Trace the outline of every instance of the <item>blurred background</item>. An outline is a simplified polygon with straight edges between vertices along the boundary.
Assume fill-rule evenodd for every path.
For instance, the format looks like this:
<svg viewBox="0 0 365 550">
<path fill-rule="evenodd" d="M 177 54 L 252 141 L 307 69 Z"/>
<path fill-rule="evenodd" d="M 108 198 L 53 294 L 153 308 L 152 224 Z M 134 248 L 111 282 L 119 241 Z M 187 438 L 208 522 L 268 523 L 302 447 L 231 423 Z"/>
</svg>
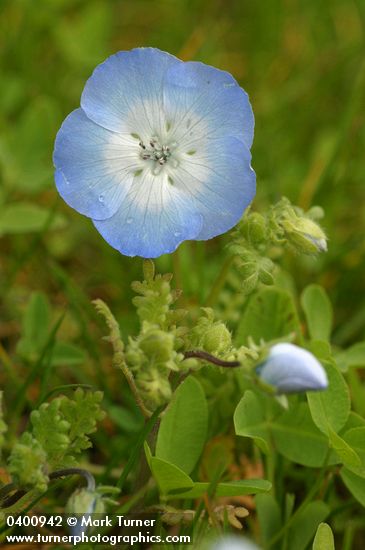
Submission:
<svg viewBox="0 0 365 550">
<path fill-rule="evenodd" d="M 365 6 L 362 0 L 333 0 L 326 2 L 311 0 L 112 0 L 0 0 L 0 283 L 2 307 L 0 330 L 2 360 L 5 365 L 17 344 L 22 324 L 25 331 L 24 312 L 32 292 L 44 292 L 48 318 L 42 313 L 39 322 L 51 323 L 67 308 L 67 314 L 59 329 L 59 337 L 69 343 L 69 350 L 63 351 L 70 378 L 88 378 L 87 367 L 76 369 L 88 353 L 89 374 L 98 372 L 100 385 L 105 386 L 99 340 L 104 328 L 90 304 L 91 298 L 100 297 L 107 301 L 117 316 L 125 333 L 135 331 L 136 319 L 131 303 L 130 282 L 140 276 L 142 262 L 122 256 L 107 245 L 93 227 L 92 222 L 73 211 L 58 197 L 53 180 L 52 153 L 55 135 L 64 117 L 78 106 L 83 87 L 95 66 L 116 51 L 141 46 L 154 46 L 188 60 L 198 60 L 231 72 L 250 95 L 256 119 L 256 131 L 253 149 L 253 166 L 257 174 L 257 195 L 253 208 L 260 210 L 285 195 L 304 209 L 316 203 L 325 209 L 324 225 L 329 237 L 329 253 L 305 260 L 289 254 L 284 261 L 295 292 L 299 293 L 306 284 L 318 281 L 328 292 L 335 308 L 335 344 L 345 346 L 365 337 L 365 189 L 364 185 L 365 169 Z M 222 265 L 228 235 L 204 243 L 184 243 L 175 257 L 167 256 L 158 259 L 158 269 L 175 271 L 177 285 L 184 289 L 185 300 L 201 305 Z"/>
</svg>

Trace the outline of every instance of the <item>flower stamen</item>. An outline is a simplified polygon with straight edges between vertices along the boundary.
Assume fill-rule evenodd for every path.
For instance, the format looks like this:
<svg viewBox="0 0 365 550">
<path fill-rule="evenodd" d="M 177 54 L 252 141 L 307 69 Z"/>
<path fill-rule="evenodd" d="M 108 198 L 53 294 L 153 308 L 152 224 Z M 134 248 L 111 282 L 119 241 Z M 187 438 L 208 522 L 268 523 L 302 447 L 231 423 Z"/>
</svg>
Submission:
<svg viewBox="0 0 365 550">
<path fill-rule="evenodd" d="M 165 145 L 161 145 L 156 137 L 152 137 L 149 143 L 149 148 L 141 141 L 138 143 L 142 150 L 141 153 L 141 158 L 144 160 L 153 160 L 161 166 L 163 166 L 171 156 L 171 151 L 169 146 Z"/>
</svg>

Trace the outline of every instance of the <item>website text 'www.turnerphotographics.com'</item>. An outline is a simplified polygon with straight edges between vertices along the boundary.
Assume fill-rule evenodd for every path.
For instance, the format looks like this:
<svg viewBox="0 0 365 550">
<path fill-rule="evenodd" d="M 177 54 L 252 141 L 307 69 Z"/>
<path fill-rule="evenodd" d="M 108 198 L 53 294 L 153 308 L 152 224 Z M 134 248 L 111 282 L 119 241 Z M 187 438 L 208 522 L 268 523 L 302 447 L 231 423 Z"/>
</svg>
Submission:
<svg viewBox="0 0 365 550">
<path fill-rule="evenodd" d="M 188 545 L 192 543 L 192 537 L 188 535 L 161 533 L 160 524 L 157 517 L 145 516 L 134 517 L 118 515 L 85 514 L 63 515 L 49 516 L 6 516 L 6 526 L 13 529 L 5 537 L 7 544 L 66 544 L 76 546 L 80 544 L 106 544 L 110 546 L 125 545 L 131 547 L 143 544 L 165 544 Z M 50 529 L 55 529 L 55 533 L 50 533 Z"/>
</svg>

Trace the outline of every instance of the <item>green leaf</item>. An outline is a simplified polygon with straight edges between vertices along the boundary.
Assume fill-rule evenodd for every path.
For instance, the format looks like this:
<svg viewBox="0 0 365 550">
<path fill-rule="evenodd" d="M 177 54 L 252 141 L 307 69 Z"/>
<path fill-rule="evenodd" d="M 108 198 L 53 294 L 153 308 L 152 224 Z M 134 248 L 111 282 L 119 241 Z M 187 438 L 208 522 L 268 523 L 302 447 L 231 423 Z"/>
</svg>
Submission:
<svg viewBox="0 0 365 550">
<path fill-rule="evenodd" d="M 351 469 L 361 467 L 361 460 L 359 456 L 355 450 L 343 439 L 330 428 L 329 429 L 329 439 L 332 447 L 340 458 L 342 463 Z M 363 430 L 363 434 L 365 433 L 365 429 L 361 428 L 359 430 Z M 365 455 L 365 448 L 364 453 Z"/>
<path fill-rule="evenodd" d="M 53 214 L 52 212 L 35 204 L 23 202 L 23 203 L 8 204 L 1 209 L 0 216 L 0 235 L 29 233 L 42 231 L 45 227 L 51 216 L 52 220 L 50 224 L 50 229 L 59 229 L 65 226 L 65 218 L 62 216 Z"/>
<path fill-rule="evenodd" d="M 252 390 L 247 390 L 237 406 L 233 417 L 235 429 L 235 433 L 240 436 L 253 438 L 258 447 L 265 453 L 268 454 L 270 437 L 269 430 L 269 424 L 266 418 L 265 409 L 262 402 L 256 394 Z"/>
<path fill-rule="evenodd" d="M 315 340 L 329 340 L 331 334 L 333 318 L 333 315 L 331 303 L 325 291 L 321 286 L 313 284 L 306 287 L 301 296 L 301 302 L 306 318 L 309 333 L 311 338 Z"/>
<path fill-rule="evenodd" d="M 30 489 L 34 488 L 42 492 L 46 490 L 48 482 L 48 477 L 46 473 L 47 469 L 47 456 L 42 446 L 29 432 L 25 432 L 15 444 L 9 458 L 9 471 L 12 476 L 15 483 L 21 487 L 26 489 Z"/>
<path fill-rule="evenodd" d="M 357 475 L 348 469 L 349 468 L 344 467 L 341 471 L 340 475 L 344 483 L 348 489 L 358 502 L 365 508 L 365 479 Z"/>
<path fill-rule="evenodd" d="M 56 367 L 61 366 L 76 366 L 80 365 L 84 363 L 86 359 L 86 355 L 84 351 L 78 347 L 73 344 L 68 343 L 64 342 L 55 342 L 52 352 L 52 357 L 51 362 L 52 366 Z"/>
<path fill-rule="evenodd" d="M 361 416 L 355 412 L 351 411 L 347 421 L 345 425 L 342 429 L 343 430 L 340 431 L 345 432 L 353 428 L 365 427 L 365 419 Z"/>
<path fill-rule="evenodd" d="M 65 396 L 60 397 L 61 401 L 60 410 L 65 421 L 70 424 L 69 436 L 71 444 L 67 452 L 66 461 L 69 454 L 73 460 L 73 456 L 90 447 L 91 443 L 89 439 L 88 434 L 95 432 L 97 422 L 103 419 L 105 415 L 100 406 L 103 396 L 102 392 L 98 391 L 94 392 L 85 392 L 83 389 L 79 388 L 74 392 L 73 399 L 70 399 Z"/>
<path fill-rule="evenodd" d="M 218 483 L 215 493 L 215 496 L 220 497 L 229 497 L 261 493 L 270 491 L 272 486 L 269 481 L 262 479 L 247 479 L 249 480 L 244 480 L 228 482 Z M 198 498 L 208 492 L 211 484 L 207 482 L 196 482 L 190 490 L 174 496 L 174 498 Z"/>
<path fill-rule="evenodd" d="M 33 292 L 30 297 L 22 322 L 22 336 L 17 345 L 17 353 L 30 359 L 36 359 L 38 355 L 43 348 L 48 338 L 50 326 L 50 307 L 47 297 L 42 292 Z"/>
<path fill-rule="evenodd" d="M 150 468 L 162 494 L 175 493 L 181 492 L 191 488 L 194 486 L 192 479 L 182 470 L 169 462 L 156 457 L 149 457 Z"/>
<path fill-rule="evenodd" d="M 72 466 L 75 462 L 75 456 L 92 445 L 87 435 L 96 430 L 96 422 L 104 417 L 104 413 L 100 410 L 100 404 L 102 397 L 102 392 L 85 392 L 79 387 L 71 399 L 65 396 L 61 396 L 54 399 L 49 403 L 44 403 L 36 410 L 31 412 L 32 434 L 47 454 L 47 462 L 50 469 Z"/>
<path fill-rule="evenodd" d="M 299 321 L 294 302 L 289 292 L 276 288 L 267 288 L 260 291 L 251 298 L 238 326 L 236 339 L 239 344 L 246 344 L 249 337 L 253 338 L 256 343 L 262 340 L 269 341 L 289 335 L 290 333 L 301 334 Z"/>
<path fill-rule="evenodd" d="M 199 382 L 194 377 L 190 376 L 178 387 L 167 410 L 163 416 L 158 435 L 156 447 L 156 457 L 176 465 L 188 474 L 193 470 L 200 456 L 204 446 L 207 433 L 208 417 L 208 408 L 204 392 Z"/>
<path fill-rule="evenodd" d="M 365 427 L 356 427 L 350 429 L 342 436 L 344 441 L 352 450 L 356 455 L 358 459 L 358 462 L 344 462 L 345 466 L 356 474 L 362 477 L 365 477 Z"/>
<path fill-rule="evenodd" d="M 317 529 L 316 535 L 313 543 L 312 550 L 335 550 L 334 537 L 332 531 L 330 527 L 327 523 L 320 523 Z"/>
<path fill-rule="evenodd" d="M 346 379 L 349 386 L 350 393 L 352 401 L 352 406 L 355 411 L 360 414 L 363 419 L 365 416 L 365 411 L 364 388 L 364 384 L 361 370 L 353 368 L 347 372 Z"/>
<path fill-rule="evenodd" d="M 305 550 L 307 546 L 315 534 L 319 524 L 327 518 L 330 512 L 329 506 L 321 501 L 312 501 L 297 515 L 289 530 L 288 539 L 288 550 Z"/>
<path fill-rule="evenodd" d="M 324 364 L 326 369 L 329 382 L 327 390 L 315 393 L 313 392 L 308 392 L 307 395 L 308 402 L 313 421 L 322 432 L 328 435 L 329 428 L 337 432 L 344 426 L 348 418 L 350 411 L 350 398 L 347 385 L 342 375 L 336 367 L 331 363 Z"/>
<path fill-rule="evenodd" d="M 352 367 L 365 367 L 365 342 L 360 342 L 355 344 L 346 350 L 336 355 L 335 360 L 339 367 L 342 371 L 346 371 Z"/>
<path fill-rule="evenodd" d="M 280 415 L 272 424 L 272 433 L 275 445 L 280 454 L 294 462 L 305 466 L 314 467 L 322 467 L 329 448 L 327 439 L 318 429 L 313 422 L 308 407 L 307 403 L 299 403 L 299 404 Z"/>
<path fill-rule="evenodd" d="M 278 532 L 281 527 L 282 520 L 281 519 L 281 511 L 279 506 L 273 495 L 269 494 L 258 494 L 255 498 L 255 503 L 259 521 L 261 542 L 263 547 L 266 547 L 270 539 Z"/>
</svg>

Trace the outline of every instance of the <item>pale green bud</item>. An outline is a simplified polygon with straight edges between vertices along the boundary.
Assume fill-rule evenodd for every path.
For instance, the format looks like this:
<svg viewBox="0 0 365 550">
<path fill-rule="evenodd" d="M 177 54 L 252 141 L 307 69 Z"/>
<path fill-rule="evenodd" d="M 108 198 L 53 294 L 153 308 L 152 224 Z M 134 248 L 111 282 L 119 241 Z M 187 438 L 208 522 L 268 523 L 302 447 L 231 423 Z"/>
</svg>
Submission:
<svg viewBox="0 0 365 550">
<path fill-rule="evenodd" d="M 170 401 L 172 393 L 169 381 L 165 378 L 155 369 L 146 373 L 142 376 L 138 377 L 137 382 L 138 387 L 145 401 L 150 405 L 157 407 Z"/>
<path fill-rule="evenodd" d="M 242 281 L 242 289 L 244 293 L 248 295 L 249 294 L 257 287 L 258 283 L 258 275 L 257 271 Z"/>
<path fill-rule="evenodd" d="M 272 274 L 268 271 L 264 269 L 260 269 L 258 274 L 260 282 L 261 282 L 266 285 L 273 285 L 274 283 L 274 279 Z"/>
<path fill-rule="evenodd" d="M 65 510 L 67 514 L 78 515 L 76 524 L 69 528 L 73 536 L 80 536 L 87 530 L 87 526 L 83 523 L 83 518 L 87 518 L 91 514 L 103 514 L 105 511 L 105 507 L 101 495 L 85 488 L 76 491 L 71 495 L 66 505 Z"/>
<path fill-rule="evenodd" d="M 101 497 L 98 493 L 89 490 L 85 488 L 77 490 L 69 497 L 65 510 L 67 514 L 84 514 L 97 513 L 101 514 L 105 512 L 105 507 Z"/>
<path fill-rule="evenodd" d="M 187 371 L 192 370 L 190 371 L 195 371 L 200 369 L 202 365 L 197 359 L 193 358 L 188 358 L 181 362 L 180 369 L 180 370 Z"/>
<path fill-rule="evenodd" d="M 258 262 L 256 262 L 251 261 L 246 263 L 242 263 L 239 267 L 240 272 L 244 278 L 247 278 L 256 273 L 258 268 L 257 263 Z"/>
<path fill-rule="evenodd" d="M 266 240 L 267 229 L 265 219 L 261 214 L 257 213 L 250 213 L 244 222 L 243 229 L 243 233 L 247 240 L 254 244 L 259 244 Z"/>
<path fill-rule="evenodd" d="M 286 237 L 292 246 L 302 253 L 311 255 L 327 251 L 327 242 L 326 235 L 318 224 L 309 218 L 303 217 L 291 217 L 290 219 L 286 219 L 281 222 L 281 224 L 285 232 Z"/>
<path fill-rule="evenodd" d="M 173 352 L 174 348 L 174 339 L 172 334 L 167 333 L 160 330 L 153 330 L 142 336 L 139 345 L 140 349 L 145 353 L 147 357 L 161 363 L 169 361 Z"/>
<path fill-rule="evenodd" d="M 126 363 L 132 368 L 133 367 L 137 367 L 141 365 L 143 357 L 142 353 L 137 349 L 129 348 L 128 348 L 125 354 Z"/>
<path fill-rule="evenodd" d="M 217 322 L 207 329 L 202 338 L 202 346 L 204 350 L 210 353 L 221 353 L 226 351 L 230 348 L 231 344 L 231 335 L 224 323 Z"/>
</svg>

